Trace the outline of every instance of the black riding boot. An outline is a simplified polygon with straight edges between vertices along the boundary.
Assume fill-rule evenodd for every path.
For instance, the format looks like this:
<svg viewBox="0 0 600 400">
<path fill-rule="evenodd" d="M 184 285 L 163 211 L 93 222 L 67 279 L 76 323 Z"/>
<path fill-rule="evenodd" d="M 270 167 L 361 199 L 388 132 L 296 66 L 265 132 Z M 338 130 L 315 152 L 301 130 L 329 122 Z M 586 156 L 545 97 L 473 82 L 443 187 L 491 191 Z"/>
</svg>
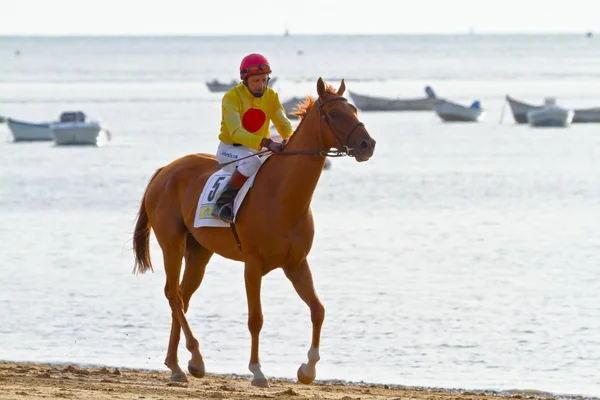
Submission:
<svg viewBox="0 0 600 400">
<path fill-rule="evenodd" d="M 217 200 L 213 209 L 212 215 L 230 223 L 233 222 L 233 202 L 239 190 L 229 183 L 228 182 L 220 196 Z"/>
<path fill-rule="evenodd" d="M 236 196 L 240 189 L 248 178 L 242 174 L 236 169 L 233 173 L 229 181 L 220 196 L 217 200 L 213 209 L 212 215 L 221 219 L 229 223 L 233 222 L 233 203 Z"/>
</svg>

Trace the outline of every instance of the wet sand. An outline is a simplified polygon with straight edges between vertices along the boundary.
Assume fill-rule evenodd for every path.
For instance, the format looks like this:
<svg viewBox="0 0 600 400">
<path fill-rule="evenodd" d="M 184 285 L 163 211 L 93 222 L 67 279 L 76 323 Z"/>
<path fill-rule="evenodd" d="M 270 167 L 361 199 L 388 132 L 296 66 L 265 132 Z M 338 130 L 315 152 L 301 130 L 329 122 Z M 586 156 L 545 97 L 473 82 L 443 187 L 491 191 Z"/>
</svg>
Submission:
<svg viewBox="0 0 600 400">
<path fill-rule="evenodd" d="M 270 389 L 253 388 L 248 377 L 237 376 L 209 375 L 201 380 L 190 376 L 187 384 L 170 382 L 170 373 L 161 371 L 109 368 L 93 368 L 70 365 L 55 365 L 28 363 L 0 362 L 0 400 L 53 399 L 101 399 L 146 399 L 153 400 L 164 399 L 268 399 L 301 400 L 305 399 L 324 400 L 330 399 L 347 400 L 395 399 L 400 400 L 486 400 L 519 399 L 529 397 L 548 397 L 541 393 L 531 393 L 527 394 L 470 392 L 455 390 L 439 390 L 416 388 L 391 387 L 387 385 L 355 384 L 332 381 L 325 382 L 317 381 L 309 386 L 282 379 L 269 379 Z"/>
</svg>

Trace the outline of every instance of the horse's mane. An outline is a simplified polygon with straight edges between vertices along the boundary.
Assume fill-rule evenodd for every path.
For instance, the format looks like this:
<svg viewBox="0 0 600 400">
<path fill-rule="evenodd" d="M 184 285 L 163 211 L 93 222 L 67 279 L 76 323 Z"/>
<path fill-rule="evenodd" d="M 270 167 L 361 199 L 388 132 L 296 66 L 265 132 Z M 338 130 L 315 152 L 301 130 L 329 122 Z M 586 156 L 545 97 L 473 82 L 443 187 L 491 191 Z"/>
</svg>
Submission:
<svg viewBox="0 0 600 400">
<path fill-rule="evenodd" d="M 303 103 L 298 103 L 294 110 L 291 114 L 295 115 L 302 121 L 314 104 L 315 101 L 311 94 L 307 94 L 305 99 Z M 326 92 L 330 94 L 337 95 L 337 89 L 332 86 L 333 85 L 326 84 L 325 88 Z"/>
</svg>

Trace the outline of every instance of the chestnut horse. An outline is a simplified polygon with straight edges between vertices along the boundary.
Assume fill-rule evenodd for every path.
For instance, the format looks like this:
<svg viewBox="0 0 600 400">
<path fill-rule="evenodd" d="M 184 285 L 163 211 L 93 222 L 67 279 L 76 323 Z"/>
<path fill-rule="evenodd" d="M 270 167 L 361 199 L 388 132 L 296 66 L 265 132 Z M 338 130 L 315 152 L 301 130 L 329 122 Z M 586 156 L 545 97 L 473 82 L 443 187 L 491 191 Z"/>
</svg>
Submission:
<svg viewBox="0 0 600 400">
<path fill-rule="evenodd" d="M 191 297 L 201 284 L 207 264 L 214 253 L 233 260 L 245 262 L 244 275 L 248 309 L 248 327 L 251 334 L 251 348 L 249 369 L 253 374 L 252 386 L 270 387 L 259 362 L 259 336 L 263 323 L 260 294 L 262 277 L 272 270 L 281 267 L 301 298 L 310 307 L 312 326 L 312 340 L 307 363 L 301 364 L 297 374 L 302 383 L 311 383 L 316 375 L 315 365 L 319 359 L 320 334 L 325 310 L 316 293 L 307 259 L 314 238 L 314 226 L 310 203 L 324 166 L 326 155 L 350 155 L 358 161 L 366 161 L 374 154 L 375 142 L 357 117 L 357 109 L 342 96 L 345 87 L 343 79 L 338 91 L 319 78 L 317 84 L 318 100 L 313 100 L 309 95 L 303 104 L 298 105 L 297 113 L 301 121 L 282 153 L 272 155 L 261 168 L 236 217 L 236 228 L 242 247 L 238 246 L 231 229 L 224 227 L 208 227 L 194 228 L 194 217 L 200 194 L 209 176 L 216 171 L 217 163 L 215 155 L 201 154 L 186 155 L 157 170 L 148 185 L 142 198 L 133 239 L 135 258 L 134 272 L 143 273 L 152 269 L 149 251 L 149 237 L 152 228 L 162 251 L 166 278 L 165 293 L 172 311 L 172 324 L 165 364 L 172 372 L 171 380 L 188 381 L 178 362 L 177 352 L 181 329 L 184 334 L 187 348 L 192 355 L 187 368 L 192 375 L 199 378 L 205 376 L 205 368 L 198 341 L 193 334 L 186 316 Z M 185 269 L 180 283 L 182 260 L 185 259 Z"/>
</svg>

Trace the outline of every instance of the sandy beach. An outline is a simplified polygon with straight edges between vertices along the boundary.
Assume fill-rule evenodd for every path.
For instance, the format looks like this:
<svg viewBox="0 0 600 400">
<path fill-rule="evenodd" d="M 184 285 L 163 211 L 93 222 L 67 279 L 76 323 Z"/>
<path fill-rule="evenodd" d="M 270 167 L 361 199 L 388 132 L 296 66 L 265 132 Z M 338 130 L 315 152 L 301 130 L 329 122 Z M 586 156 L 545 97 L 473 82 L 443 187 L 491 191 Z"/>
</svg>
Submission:
<svg viewBox="0 0 600 400">
<path fill-rule="evenodd" d="M 316 399 L 363 400 L 378 399 L 451 400 L 513 399 L 527 397 L 522 394 L 502 396 L 497 393 L 481 393 L 390 387 L 386 385 L 376 385 L 364 384 L 356 385 L 337 382 L 319 382 L 309 385 L 304 385 L 287 380 L 275 379 L 270 380 L 271 389 L 262 389 L 251 387 L 248 377 L 210 375 L 201 379 L 190 378 L 189 384 L 171 383 L 169 372 L 159 371 L 110 368 L 90 368 L 71 365 L 56 365 L 25 363 L 0 362 L 0 396 L 1 400 L 54 398 L 74 399 L 164 399 L 246 399 L 250 398 L 275 399 Z"/>
</svg>

